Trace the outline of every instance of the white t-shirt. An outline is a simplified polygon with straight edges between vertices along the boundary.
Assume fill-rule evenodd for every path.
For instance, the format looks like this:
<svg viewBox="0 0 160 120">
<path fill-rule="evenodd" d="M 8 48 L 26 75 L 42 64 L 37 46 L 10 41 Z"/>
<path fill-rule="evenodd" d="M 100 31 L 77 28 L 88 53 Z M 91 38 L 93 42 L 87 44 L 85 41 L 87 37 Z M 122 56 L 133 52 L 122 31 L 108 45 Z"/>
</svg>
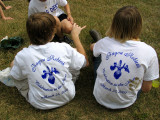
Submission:
<svg viewBox="0 0 160 120">
<path fill-rule="evenodd" d="M 65 12 L 58 7 L 59 6 L 63 6 L 67 5 L 67 1 L 65 0 L 48 0 L 44 2 L 42 2 L 39 0 L 31 0 L 29 4 L 28 11 L 28 16 L 30 16 L 32 14 L 40 12 L 45 12 L 50 14 L 54 16 L 58 16 L 62 14 L 63 13 Z"/>
<path fill-rule="evenodd" d="M 74 98 L 75 94 L 75 86 L 72 80 L 72 76 L 70 72 L 69 73 L 69 68 L 71 68 L 75 70 L 80 70 L 86 62 L 84 55 L 83 55 L 79 53 L 73 48 L 69 45 L 65 43 L 60 43 L 50 42 L 45 45 L 35 46 L 36 45 L 31 45 L 27 48 L 25 48 L 17 54 L 14 60 L 14 65 L 11 71 L 11 75 L 17 80 L 22 80 L 27 78 L 28 79 L 29 89 L 28 98 L 29 96 L 29 103 L 35 107 L 35 108 L 42 109 L 49 109 L 59 107 L 65 104 Z"/>
<path fill-rule="evenodd" d="M 148 81 L 150 81 L 158 78 L 159 76 L 159 67 L 157 55 L 155 51 L 152 47 L 148 45 L 143 42 L 130 40 L 124 43 L 121 43 L 112 38 L 106 37 L 95 43 L 93 50 L 94 57 L 98 57 L 101 53 L 101 57 L 102 61 L 99 66 L 97 70 L 97 76 L 95 84 L 93 93 L 98 103 L 108 108 L 114 109 L 125 108 L 131 105 L 136 101 L 138 92 L 141 88 L 143 80 Z"/>
</svg>

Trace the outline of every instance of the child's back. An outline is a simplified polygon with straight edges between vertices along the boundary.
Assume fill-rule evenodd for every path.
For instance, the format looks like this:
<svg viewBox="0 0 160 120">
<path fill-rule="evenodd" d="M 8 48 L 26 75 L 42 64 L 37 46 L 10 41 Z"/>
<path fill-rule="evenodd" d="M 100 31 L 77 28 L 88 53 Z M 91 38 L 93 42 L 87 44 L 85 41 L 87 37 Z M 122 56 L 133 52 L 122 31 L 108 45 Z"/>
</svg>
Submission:
<svg viewBox="0 0 160 120">
<path fill-rule="evenodd" d="M 118 10 L 115 15 L 113 19 L 112 24 L 107 34 L 108 37 L 106 37 L 91 45 L 91 49 L 95 57 L 95 61 L 99 61 L 99 66 L 95 66 L 97 75 L 93 93 L 98 103 L 108 108 L 115 109 L 125 108 L 130 106 L 135 102 L 137 98 L 138 93 L 142 88 L 142 91 L 147 92 L 151 89 L 152 85 L 152 80 L 157 79 L 159 76 L 158 59 L 155 50 L 151 47 L 143 42 L 139 41 L 139 35 L 141 31 L 142 25 L 142 21 L 141 16 L 136 8 L 131 6 L 127 6 Z M 98 58 L 101 54 L 101 60 Z"/>
<path fill-rule="evenodd" d="M 11 71 L 11 75 L 16 79 L 16 83 L 18 87 L 21 83 L 18 83 L 18 80 L 22 82 L 25 78 L 28 82 L 29 86 L 28 92 L 28 96 L 22 92 L 21 93 L 28 101 L 31 104 L 35 107 L 41 109 L 49 109 L 59 107 L 67 103 L 74 98 L 75 94 L 75 88 L 74 83 L 72 80 L 72 74 L 69 69 L 72 69 L 76 71 L 81 69 L 85 65 L 86 59 L 85 61 L 85 56 L 79 53 L 73 48 L 69 45 L 65 43 L 61 43 L 49 42 L 54 37 L 55 29 L 54 27 L 56 23 L 54 18 L 52 15 L 45 13 L 38 13 L 30 16 L 27 22 L 27 28 L 28 34 L 31 40 L 32 45 L 27 48 L 25 48 L 17 54 L 15 58 L 13 67 Z M 16 87 L 20 90 L 22 88 Z"/>
<path fill-rule="evenodd" d="M 58 107 L 70 101 L 75 95 L 75 88 L 74 84 L 72 80 L 72 76 L 70 72 L 68 67 L 79 70 L 83 65 L 84 64 L 84 60 L 85 58 L 81 54 L 77 54 L 77 53 L 73 48 L 68 45 L 64 43 L 58 43 L 50 42 L 45 45 L 35 46 L 37 45 L 31 45 L 27 48 L 25 48 L 20 52 L 19 52 L 15 58 L 14 62 L 14 66 L 12 69 L 11 75 L 15 77 L 14 78 L 18 80 L 19 79 L 28 78 L 29 86 L 30 89 L 28 94 L 29 100 L 29 101 L 34 107 L 42 109 L 48 109 Z M 74 60 L 75 58 L 79 58 L 79 60 Z M 15 66 L 19 66 L 19 68 L 17 67 Z"/>
<path fill-rule="evenodd" d="M 131 105 L 136 101 L 138 92 L 141 89 L 143 80 L 149 81 L 157 78 L 159 73 L 158 72 L 158 63 L 155 50 L 151 47 L 143 42 L 137 41 L 133 41 L 131 40 L 124 43 L 119 42 L 113 38 L 105 37 L 96 43 L 94 47 L 95 51 L 94 52 L 94 56 L 98 56 L 100 53 L 102 62 L 100 64 L 97 70 L 97 75 L 96 82 L 94 88 L 94 95 L 97 101 L 101 104 L 109 108 L 115 109 L 120 108 L 125 108 Z M 97 50 L 96 52 L 96 48 L 101 48 Z"/>
</svg>

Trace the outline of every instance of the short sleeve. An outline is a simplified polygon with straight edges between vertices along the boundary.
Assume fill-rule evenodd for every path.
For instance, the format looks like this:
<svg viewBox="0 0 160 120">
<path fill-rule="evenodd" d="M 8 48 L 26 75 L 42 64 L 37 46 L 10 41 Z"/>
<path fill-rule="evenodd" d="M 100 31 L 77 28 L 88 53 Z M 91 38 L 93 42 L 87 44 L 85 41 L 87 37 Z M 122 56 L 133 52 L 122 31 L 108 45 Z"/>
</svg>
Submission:
<svg viewBox="0 0 160 120">
<path fill-rule="evenodd" d="M 28 10 L 28 18 L 31 14 L 31 10 L 32 11 L 29 5 Z"/>
<path fill-rule="evenodd" d="M 76 49 L 72 48 L 70 49 L 72 49 L 71 58 L 71 62 L 70 66 L 72 69 L 79 70 L 84 66 L 85 66 L 86 62 L 85 56 L 79 53 L 79 51 L 78 53 Z"/>
<path fill-rule="evenodd" d="M 27 77 L 23 74 L 22 70 L 22 67 L 19 66 L 24 64 L 23 63 L 22 59 L 19 58 L 17 54 L 14 60 L 14 64 L 12 68 L 10 73 L 13 78 L 17 80 L 22 80 L 26 78 Z"/>
<path fill-rule="evenodd" d="M 29 3 L 28 10 L 28 17 L 33 14 L 36 13 L 38 13 L 34 10 L 35 8 L 35 2 L 37 1 L 32 1 Z"/>
<path fill-rule="evenodd" d="M 65 0 L 58 0 L 57 3 L 58 1 L 58 5 L 63 6 L 67 5 L 67 1 Z"/>
<path fill-rule="evenodd" d="M 150 63 L 147 70 L 145 71 L 144 78 L 145 81 L 149 81 L 154 80 L 158 78 L 159 78 L 159 65 L 157 56 L 154 56 L 150 62 Z"/>
<path fill-rule="evenodd" d="M 100 53 L 101 47 L 101 41 L 99 41 L 95 43 L 93 49 L 93 54 L 96 58 L 97 57 L 102 53 Z"/>
</svg>

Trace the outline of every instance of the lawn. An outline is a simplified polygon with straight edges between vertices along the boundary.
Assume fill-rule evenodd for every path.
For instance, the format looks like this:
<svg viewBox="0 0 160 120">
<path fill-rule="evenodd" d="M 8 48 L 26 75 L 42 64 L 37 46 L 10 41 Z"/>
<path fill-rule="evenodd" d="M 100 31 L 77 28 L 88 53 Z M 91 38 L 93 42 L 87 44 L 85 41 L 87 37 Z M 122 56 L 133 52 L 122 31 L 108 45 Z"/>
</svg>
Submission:
<svg viewBox="0 0 160 120">
<path fill-rule="evenodd" d="M 137 101 L 130 107 L 126 109 L 120 110 L 111 110 L 106 108 L 102 106 L 97 103 L 93 96 L 93 89 L 94 83 L 93 78 L 92 55 L 89 49 L 92 40 L 88 32 L 91 29 L 95 29 L 102 33 L 103 38 L 107 30 L 111 23 L 114 14 L 117 10 L 123 6 L 128 5 L 132 5 L 136 6 L 139 10 L 143 18 L 143 26 L 142 33 L 140 37 L 141 41 L 145 42 L 153 47 L 156 51 L 160 62 L 160 0 L 68 0 L 71 10 L 72 15 L 76 23 L 82 26 L 86 25 L 87 27 L 80 33 L 80 38 L 89 58 L 90 66 L 81 70 L 80 76 L 75 85 L 76 87 L 76 95 L 74 99 L 66 105 L 56 109 L 48 110 L 44 111 L 35 109 L 28 103 L 25 100 L 19 93 L 15 87 L 8 87 L 1 83 L 0 84 L 0 120 L 156 120 L 160 119 L 160 88 L 153 88 L 148 94 L 141 93 Z M 29 45 L 29 40 L 26 31 L 25 24 L 27 17 L 28 4 L 27 0 L 11 0 L 7 1 L 4 1 L 5 5 L 11 5 L 12 9 L 5 11 L 4 12 L 6 16 L 14 17 L 14 20 L 4 21 L 0 18 L 0 39 L 6 36 L 12 37 L 15 36 L 21 36 L 24 40 L 23 44 L 20 48 L 16 49 L 7 49 L 9 50 L 0 49 L 0 70 L 4 69 L 9 66 L 14 57 L 18 51 Z"/>
</svg>

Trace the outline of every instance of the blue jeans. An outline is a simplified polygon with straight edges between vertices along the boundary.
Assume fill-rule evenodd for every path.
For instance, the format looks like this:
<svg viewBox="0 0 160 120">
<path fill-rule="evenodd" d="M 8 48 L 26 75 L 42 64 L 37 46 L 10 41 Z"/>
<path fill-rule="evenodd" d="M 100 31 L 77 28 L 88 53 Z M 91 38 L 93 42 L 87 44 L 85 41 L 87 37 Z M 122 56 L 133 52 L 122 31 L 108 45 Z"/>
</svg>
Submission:
<svg viewBox="0 0 160 120">
<path fill-rule="evenodd" d="M 97 74 L 97 70 L 101 62 L 101 55 L 97 56 L 99 57 L 93 57 L 93 61 L 94 71 L 94 80 L 96 80 Z"/>
<path fill-rule="evenodd" d="M 142 91 L 141 88 L 138 92 L 137 97 L 138 98 L 139 98 Z"/>
</svg>

